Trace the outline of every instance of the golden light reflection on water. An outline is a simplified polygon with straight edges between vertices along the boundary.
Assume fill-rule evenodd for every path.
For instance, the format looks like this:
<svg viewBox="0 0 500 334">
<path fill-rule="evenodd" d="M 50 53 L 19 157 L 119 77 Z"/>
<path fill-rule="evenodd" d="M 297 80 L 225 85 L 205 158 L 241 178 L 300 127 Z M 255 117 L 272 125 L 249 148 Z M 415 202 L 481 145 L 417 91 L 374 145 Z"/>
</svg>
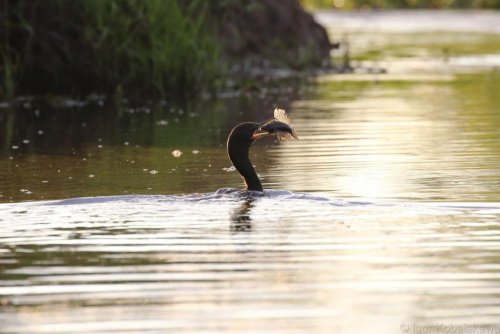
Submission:
<svg viewBox="0 0 500 334">
<path fill-rule="evenodd" d="M 269 179 L 284 179 L 277 184 L 296 190 L 333 192 L 340 197 L 457 200 L 497 200 L 499 195 L 496 189 L 499 179 L 491 180 L 492 175 L 500 175 L 500 135 L 494 126 L 500 116 L 480 107 L 468 108 L 466 95 L 477 101 L 489 98 L 486 91 L 465 92 L 461 83 L 469 81 L 469 76 L 457 80 L 456 86 L 430 82 L 403 84 L 396 82 L 364 83 L 361 90 L 352 91 L 356 84 L 351 84 L 346 88 L 338 81 L 323 81 L 319 89 L 327 97 L 321 100 L 296 101 L 293 106 L 293 117 L 297 130 L 301 135 L 302 141 L 272 148 L 272 154 L 279 156 L 279 165 L 271 169 Z M 476 134 L 468 129 L 477 120 L 481 120 L 482 127 Z M 485 177 L 491 181 L 484 183 Z M 484 159 L 477 158 L 484 154 Z"/>
<path fill-rule="evenodd" d="M 9 333 L 154 332 L 167 331 L 176 332 L 209 331 L 290 333 L 344 331 L 351 333 L 388 333 L 398 329 L 401 323 L 429 323 L 436 319 L 449 324 L 460 322 L 467 312 L 471 323 L 489 324 L 498 316 L 499 274 L 496 262 L 500 249 L 498 245 L 500 208 L 498 204 L 457 203 L 453 205 L 421 204 L 390 205 L 362 204 L 300 194 L 276 192 L 266 198 L 242 199 L 232 195 L 179 197 L 157 196 L 140 196 L 78 199 L 53 203 L 31 203 L 3 204 L 0 260 L 2 264 L 0 292 L 3 306 L 1 330 Z"/>
</svg>

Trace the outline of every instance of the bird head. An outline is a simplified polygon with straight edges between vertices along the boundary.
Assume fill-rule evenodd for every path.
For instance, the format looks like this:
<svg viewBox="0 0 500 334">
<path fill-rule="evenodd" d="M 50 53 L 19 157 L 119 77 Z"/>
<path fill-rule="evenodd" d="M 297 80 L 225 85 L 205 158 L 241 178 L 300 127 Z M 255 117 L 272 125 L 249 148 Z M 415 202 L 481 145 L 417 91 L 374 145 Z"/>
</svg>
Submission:
<svg viewBox="0 0 500 334">
<path fill-rule="evenodd" d="M 237 125 L 231 132 L 230 137 L 233 140 L 250 145 L 253 142 L 259 139 L 270 136 L 275 136 L 279 141 L 291 139 L 299 139 L 294 130 L 291 124 L 291 122 L 284 110 L 275 108 L 274 113 L 274 117 L 263 122 L 259 123 L 252 123 L 248 122 Z"/>
</svg>

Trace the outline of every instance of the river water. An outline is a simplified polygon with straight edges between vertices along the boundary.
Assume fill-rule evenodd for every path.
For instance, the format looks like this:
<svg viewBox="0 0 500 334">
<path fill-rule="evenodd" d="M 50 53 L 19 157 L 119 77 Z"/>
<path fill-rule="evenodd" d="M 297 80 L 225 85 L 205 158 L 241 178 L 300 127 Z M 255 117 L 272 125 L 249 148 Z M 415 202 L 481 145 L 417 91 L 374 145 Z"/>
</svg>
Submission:
<svg viewBox="0 0 500 334">
<path fill-rule="evenodd" d="M 240 333 L 445 333 L 487 330 L 491 333 L 500 333 L 500 106 L 498 60 L 500 52 L 499 14 L 487 12 L 383 12 L 375 13 L 321 13 L 316 17 L 329 28 L 332 39 L 349 40 L 352 63 L 359 66 L 355 74 L 320 75 L 311 83 L 286 83 L 232 97 L 190 105 L 178 105 L 165 101 L 136 104 L 107 101 L 95 96 L 83 101 L 37 101 L 24 98 L 16 109 L 0 103 L 0 249 L 0 333 L 163 333 L 167 332 Z M 275 106 L 287 108 L 301 140 L 277 144 L 270 139 L 254 146 L 250 154 L 267 190 L 263 195 L 240 193 L 242 182 L 226 157 L 225 142 L 229 130 L 240 121 L 267 119 Z M 406 23 L 405 29 L 394 29 Z"/>
</svg>

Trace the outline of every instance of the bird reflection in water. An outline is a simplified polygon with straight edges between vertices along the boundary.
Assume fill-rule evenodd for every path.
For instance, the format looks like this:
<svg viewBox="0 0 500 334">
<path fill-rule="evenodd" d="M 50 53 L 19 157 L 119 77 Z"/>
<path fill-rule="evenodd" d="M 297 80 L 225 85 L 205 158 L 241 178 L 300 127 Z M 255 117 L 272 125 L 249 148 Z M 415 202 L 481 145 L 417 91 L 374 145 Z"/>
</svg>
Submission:
<svg viewBox="0 0 500 334">
<path fill-rule="evenodd" d="M 250 214 L 252 209 L 254 205 L 255 198 L 247 198 L 242 202 L 240 206 L 236 208 L 231 215 L 231 219 L 230 230 L 232 232 L 250 232 L 252 229 L 252 222 Z"/>
</svg>

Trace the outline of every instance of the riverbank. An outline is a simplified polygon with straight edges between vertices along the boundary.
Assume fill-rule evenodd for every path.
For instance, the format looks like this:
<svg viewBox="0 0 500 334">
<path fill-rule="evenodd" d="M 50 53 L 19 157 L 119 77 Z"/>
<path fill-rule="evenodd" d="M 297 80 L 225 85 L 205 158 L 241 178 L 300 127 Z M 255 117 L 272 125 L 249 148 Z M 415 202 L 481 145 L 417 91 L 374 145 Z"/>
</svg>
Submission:
<svg viewBox="0 0 500 334">
<path fill-rule="evenodd" d="M 284 0 L 279 2 L 238 0 L 221 2 L 209 2 L 200 0 L 144 1 L 104 1 L 93 0 L 78 2 L 56 1 L 23 1 L 4 1 L 0 3 L 0 34 L 2 41 L 0 48 L 0 97 L 4 99 L 20 95 L 63 95 L 80 97 L 90 94 L 123 94 L 129 96 L 164 96 L 179 98 L 220 91 L 226 86 L 228 77 L 234 75 L 242 83 L 256 69 L 281 68 L 299 70 L 328 66 L 330 45 L 325 29 L 315 22 L 312 16 L 304 11 L 297 0 Z M 233 86 L 241 83 L 232 81 Z"/>
</svg>

